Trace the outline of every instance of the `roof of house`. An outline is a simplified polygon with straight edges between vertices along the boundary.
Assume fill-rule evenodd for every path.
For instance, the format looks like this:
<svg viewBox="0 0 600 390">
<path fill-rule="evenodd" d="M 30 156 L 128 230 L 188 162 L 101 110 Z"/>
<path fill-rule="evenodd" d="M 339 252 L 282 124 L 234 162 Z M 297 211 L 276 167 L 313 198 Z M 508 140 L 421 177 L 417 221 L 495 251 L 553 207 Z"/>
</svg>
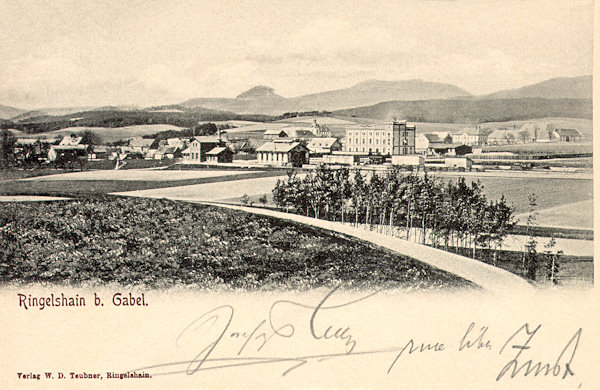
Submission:
<svg viewBox="0 0 600 390">
<path fill-rule="evenodd" d="M 429 148 L 438 149 L 454 149 L 458 147 L 463 146 L 463 144 L 453 143 L 454 144 L 438 142 L 434 142 L 429 144 Z"/>
<path fill-rule="evenodd" d="M 561 136 L 581 136 L 581 134 L 578 130 L 574 129 L 556 129 L 555 131 Z"/>
<path fill-rule="evenodd" d="M 106 153 L 110 151 L 110 148 L 106 146 L 98 145 L 96 147 L 95 145 L 93 149 L 94 153 Z"/>
<path fill-rule="evenodd" d="M 224 142 L 221 140 L 216 136 L 196 136 L 192 139 L 201 143 L 215 143 Z"/>
<path fill-rule="evenodd" d="M 330 148 L 338 141 L 337 138 L 332 137 L 328 137 L 324 138 L 312 138 L 308 144 L 308 148 Z"/>
<path fill-rule="evenodd" d="M 183 144 L 184 142 L 182 139 L 178 138 L 170 138 L 168 139 L 167 140 L 167 144 L 170 146 L 177 146 Z"/>
<path fill-rule="evenodd" d="M 289 152 L 299 147 L 305 150 L 307 149 L 300 143 L 298 142 L 268 142 L 257 148 L 257 152 Z"/>
<path fill-rule="evenodd" d="M 52 149 L 57 150 L 84 150 L 88 148 L 88 145 L 84 144 L 79 144 L 77 145 L 55 145 L 51 147 Z"/>
<path fill-rule="evenodd" d="M 15 143 L 18 145 L 30 145 L 34 144 L 40 140 L 38 139 L 20 138 L 15 141 Z"/>
<path fill-rule="evenodd" d="M 491 139 L 498 138 L 502 139 L 506 137 L 507 136 L 511 135 L 516 138 L 517 136 L 517 131 L 516 131 L 512 129 L 508 130 L 509 129 L 496 129 L 491 132 L 488 136 L 488 140 Z"/>
<path fill-rule="evenodd" d="M 150 147 L 154 141 L 154 139 L 145 139 L 141 138 L 139 139 L 131 139 L 129 142 L 129 146 L 132 147 Z"/>
<path fill-rule="evenodd" d="M 71 146 L 80 144 L 82 140 L 82 137 L 76 137 L 66 136 L 60 141 L 59 145 L 71 145 Z"/>
<path fill-rule="evenodd" d="M 179 148 L 177 147 L 167 147 L 163 149 L 163 153 L 168 154 L 172 154 L 176 152 Z"/>
<path fill-rule="evenodd" d="M 269 129 L 265 131 L 264 135 L 280 135 L 283 131 L 288 137 L 293 138 L 311 138 L 316 136 L 309 128 L 305 127 L 291 126 L 281 128 L 273 129 Z"/>
<path fill-rule="evenodd" d="M 440 138 L 437 134 L 428 133 L 424 133 L 420 135 L 424 136 L 430 142 L 437 143 L 441 143 L 441 139 Z"/>
<path fill-rule="evenodd" d="M 205 154 L 210 155 L 219 155 L 226 151 L 228 151 L 228 148 L 224 147 L 215 147 Z"/>
<path fill-rule="evenodd" d="M 471 127 L 466 127 L 454 132 L 453 131 L 453 135 L 461 135 L 465 134 L 472 135 L 477 135 L 481 133 L 481 132 L 480 128 L 476 127 L 475 128 Z"/>
</svg>

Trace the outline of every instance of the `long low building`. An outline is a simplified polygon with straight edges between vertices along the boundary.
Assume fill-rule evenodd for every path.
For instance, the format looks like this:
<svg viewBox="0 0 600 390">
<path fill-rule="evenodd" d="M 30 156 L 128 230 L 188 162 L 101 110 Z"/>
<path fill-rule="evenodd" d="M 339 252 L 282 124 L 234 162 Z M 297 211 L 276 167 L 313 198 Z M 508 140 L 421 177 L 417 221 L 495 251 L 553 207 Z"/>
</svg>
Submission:
<svg viewBox="0 0 600 390">
<path fill-rule="evenodd" d="M 299 167 L 308 162 L 309 156 L 309 151 L 302 143 L 289 139 L 278 139 L 271 142 L 268 142 L 257 148 L 257 158 L 259 163 L 284 166 L 290 166 Z"/>
</svg>

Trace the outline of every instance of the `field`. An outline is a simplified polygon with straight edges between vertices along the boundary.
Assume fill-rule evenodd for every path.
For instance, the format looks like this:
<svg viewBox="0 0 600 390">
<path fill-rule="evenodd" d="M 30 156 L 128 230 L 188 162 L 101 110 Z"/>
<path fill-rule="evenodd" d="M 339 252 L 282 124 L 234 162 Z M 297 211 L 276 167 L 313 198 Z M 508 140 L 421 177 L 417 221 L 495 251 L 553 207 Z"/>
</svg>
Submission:
<svg viewBox="0 0 600 390">
<path fill-rule="evenodd" d="M 94 197 L 69 201 L 39 203 L 0 203 L 0 244 L 4 249 L 0 255 L 0 281 L 4 283 L 43 283 L 73 285 L 101 285 L 111 283 L 152 287 L 189 286 L 196 289 L 309 289 L 323 286 L 330 287 L 340 285 L 346 288 L 395 288 L 412 289 L 473 287 L 469 282 L 406 257 L 388 252 L 347 237 L 313 228 L 240 212 L 171 201 L 112 197 Z"/>
<path fill-rule="evenodd" d="M 35 138 L 39 137 L 46 138 L 53 138 L 57 136 L 67 136 L 73 133 L 80 133 L 88 130 L 101 137 L 103 143 L 108 143 L 135 137 L 141 137 L 145 135 L 150 135 L 164 131 L 170 130 L 179 131 L 185 128 L 172 125 L 158 124 L 151 124 L 149 125 L 140 125 L 121 127 L 70 127 L 53 131 L 34 134 L 30 134 L 29 137 Z"/>
<path fill-rule="evenodd" d="M 108 170 L 90 171 L 72 172 L 25 179 L 23 180 L 46 181 L 67 180 L 71 181 L 110 180 L 135 181 L 174 181 L 220 177 L 250 173 L 256 173 L 252 171 L 232 170 L 165 170 L 132 169 L 128 170 Z"/>
<path fill-rule="evenodd" d="M 563 226 L 579 228 L 589 228 L 592 224 L 592 214 L 589 208 L 579 201 L 590 204 L 593 197 L 593 184 L 591 180 L 575 179 L 525 177 L 517 175 L 513 176 L 504 175 L 496 177 L 482 177 L 472 176 L 466 177 L 467 182 L 479 180 L 484 187 L 483 192 L 489 200 L 499 200 L 503 194 L 509 204 L 513 206 L 517 215 L 529 212 L 528 199 L 529 194 L 535 194 L 537 198 L 538 210 L 551 209 L 557 207 L 563 207 L 559 209 L 554 209 L 542 213 L 539 220 L 540 225 L 555 226 Z M 263 192 L 250 194 L 249 200 L 258 205 L 258 200 L 263 194 L 267 195 L 268 205 L 273 205 L 270 188 L 264 188 Z M 439 180 L 447 180 L 457 181 L 458 175 L 448 175 L 440 176 Z M 239 196 L 231 196 L 227 201 L 234 202 L 239 202 Z M 520 222 L 524 223 L 526 216 L 520 215 Z M 575 207 L 569 205 L 578 203 Z"/>
<path fill-rule="evenodd" d="M 569 179 L 565 178 L 521 177 L 517 174 L 511 177 L 510 176 L 500 177 L 467 177 L 467 182 L 474 180 L 479 180 L 484 186 L 483 192 L 489 199 L 498 200 L 503 194 L 510 205 L 514 206 L 516 214 L 523 213 L 529 211 L 528 204 L 528 195 L 535 194 L 537 198 L 538 209 L 540 210 L 587 200 L 593 199 L 593 184 L 591 180 Z M 442 180 L 449 180 L 446 177 Z M 451 180 L 456 180 L 456 178 L 451 178 Z"/>
<path fill-rule="evenodd" d="M 89 180 L 64 180 L 62 175 L 70 175 L 67 173 L 55 176 L 56 180 L 43 180 L 39 177 L 29 180 L 0 182 L 0 195 L 51 195 L 76 196 L 155 189 L 156 191 L 179 192 L 179 189 L 171 189 L 171 187 L 190 186 L 201 184 L 218 183 L 230 181 L 263 178 L 268 178 L 282 175 L 280 171 L 243 172 L 238 174 L 204 177 L 199 173 L 200 177 L 191 179 L 181 180 L 168 179 L 170 174 L 177 176 L 178 171 L 174 170 L 164 171 L 159 171 L 165 180 L 123 180 L 130 175 L 125 171 L 117 171 L 105 171 L 81 172 L 89 176 Z M 102 180 L 94 179 L 95 175 L 101 177 L 107 172 L 113 175 L 122 175 L 112 180 L 106 178 Z M 217 188 L 232 188 L 237 186 L 229 185 L 218 185 Z"/>
<path fill-rule="evenodd" d="M 536 220 L 540 226 L 561 226 L 593 229 L 593 199 L 582 201 L 559 206 L 552 207 L 540 210 Z M 522 221 L 525 221 L 527 217 L 527 213 L 516 216 Z"/>
</svg>

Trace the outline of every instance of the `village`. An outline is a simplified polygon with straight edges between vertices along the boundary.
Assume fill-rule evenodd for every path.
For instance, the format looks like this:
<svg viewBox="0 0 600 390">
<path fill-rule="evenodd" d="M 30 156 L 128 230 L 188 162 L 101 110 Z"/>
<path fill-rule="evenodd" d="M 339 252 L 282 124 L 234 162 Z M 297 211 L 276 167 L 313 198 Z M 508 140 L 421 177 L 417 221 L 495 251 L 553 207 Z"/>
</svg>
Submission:
<svg viewBox="0 0 600 390">
<path fill-rule="evenodd" d="M 551 124 L 530 122 L 518 128 L 503 126 L 493 129 L 488 126 L 476 125 L 451 131 L 447 130 L 420 132 L 415 124 L 396 120 L 378 124 L 361 124 L 350 122 L 335 128 L 336 135 L 324 124 L 319 124 L 319 120 L 327 121 L 327 117 L 314 117 L 311 124 L 271 123 L 259 123 L 224 129 L 216 127 L 216 134 L 169 138 L 133 137 L 102 145 L 101 139 L 88 131 L 50 138 L 31 135 L 15 139 L 12 149 L 12 156 L 16 166 L 33 168 L 43 166 L 84 166 L 87 161 L 114 161 L 114 169 L 120 169 L 130 160 L 166 160 L 179 164 L 224 165 L 250 167 L 301 167 L 310 169 L 322 164 L 337 166 L 361 165 L 382 168 L 398 165 L 408 169 L 427 170 L 463 170 L 506 169 L 529 170 L 533 168 L 561 169 L 561 164 L 543 164 L 543 162 L 567 161 L 571 158 L 591 157 L 591 153 L 573 147 L 563 150 L 559 145 L 574 146 L 584 141 L 581 132 L 572 128 L 558 128 Z M 571 171 L 574 164 L 568 164 Z"/>
</svg>

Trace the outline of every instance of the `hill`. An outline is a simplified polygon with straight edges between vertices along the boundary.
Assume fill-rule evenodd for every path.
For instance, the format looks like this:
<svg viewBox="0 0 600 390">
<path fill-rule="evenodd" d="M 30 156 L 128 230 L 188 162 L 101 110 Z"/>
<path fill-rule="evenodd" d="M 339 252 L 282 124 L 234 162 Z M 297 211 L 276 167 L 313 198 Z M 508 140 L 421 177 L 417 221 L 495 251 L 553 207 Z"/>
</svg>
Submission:
<svg viewBox="0 0 600 390">
<path fill-rule="evenodd" d="M 531 98 L 529 97 L 555 98 L 588 99 L 592 99 L 593 92 L 592 75 L 584 76 L 568 78 L 556 78 L 548 80 L 516 89 L 505 90 L 478 97 L 478 98 L 491 99 Z"/>
<path fill-rule="evenodd" d="M 336 110 L 353 107 L 374 104 L 385 101 L 396 100 L 412 101 L 417 100 L 442 99 L 457 97 L 471 96 L 468 92 L 454 85 L 441 83 L 431 82 L 416 79 L 403 81 L 392 81 L 370 80 L 359 83 L 349 88 L 330 91 L 302 96 L 291 99 L 299 106 L 315 110 Z"/>
<path fill-rule="evenodd" d="M 191 109 L 203 108 L 208 109 L 226 111 L 241 114 L 252 114 L 277 115 L 286 112 L 295 111 L 299 111 L 298 107 L 292 101 L 274 93 L 272 88 L 264 86 L 257 86 L 242 93 L 234 99 L 222 98 L 199 98 L 186 101 L 180 104 L 183 108 Z"/>
<path fill-rule="evenodd" d="M 471 123 L 494 122 L 501 122 L 513 120 L 524 120 L 549 117 L 577 118 L 592 119 L 592 99 L 555 99 L 533 98 L 507 99 L 470 99 L 431 100 L 417 101 L 390 101 L 368 106 L 336 111 L 336 115 L 384 120 L 390 120 L 395 118 L 408 120 L 414 122 Z"/>
<path fill-rule="evenodd" d="M 265 86 L 258 86 L 242 93 L 234 99 L 218 98 L 201 98 L 185 101 L 180 105 L 188 108 L 201 107 L 247 114 L 252 113 L 256 114 L 277 115 L 288 112 L 319 110 L 333 110 L 377 103 L 401 98 L 407 100 L 440 99 L 461 96 L 470 96 L 470 94 L 462 89 L 453 85 L 419 80 L 391 81 L 370 80 L 355 85 L 349 88 L 329 91 L 290 98 L 285 98 L 274 93 L 272 88 Z"/>
<path fill-rule="evenodd" d="M 0 105 L 0 119 L 10 119 L 26 111 L 26 110 L 8 106 Z"/>
<path fill-rule="evenodd" d="M 85 131 L 89 131 L 99 136 L 102 142 L 109 143 L 136 137 L 142 137 L 148 135 L 152 135 L 166 131 L 180 131 L 185 129 L 183 127 L 161 124 L 151 124 L 149 125 L 137 125 L 112 128 L 114 127 L 84 127 L 80 126 L 61 129 L 48 132 L 44 132 L 35 134 L 36 137 L 47 138 L 54 138 L 58 136 L 68 136 L 73 133 L 80 134 Z"/>
</svg>

